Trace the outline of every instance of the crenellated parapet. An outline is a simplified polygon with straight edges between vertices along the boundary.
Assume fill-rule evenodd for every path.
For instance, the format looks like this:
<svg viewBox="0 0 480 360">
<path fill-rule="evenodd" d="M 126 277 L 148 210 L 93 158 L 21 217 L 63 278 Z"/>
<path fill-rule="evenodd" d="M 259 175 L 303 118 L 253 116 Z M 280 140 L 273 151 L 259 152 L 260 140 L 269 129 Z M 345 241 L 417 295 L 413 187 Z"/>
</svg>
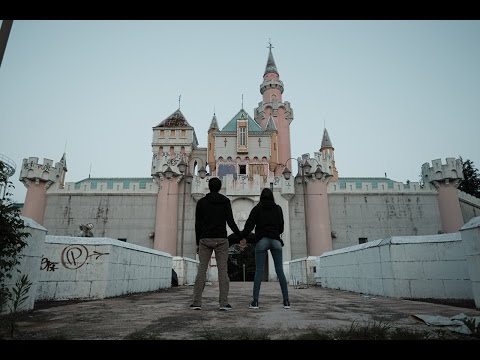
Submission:
<svg viewBox="0 0 480 360">
<path fill-rule="evenodd" d="M 432 161 L 432 166 L 428 163 L 424 163 L 422 166 L 422 178 L 425 184 L 432 183 L 436 187 L 438 187 L 438 183 L 441 182 L 447 184 L 451 184 L 456 187 L 459 185 L 460 181 L 464 179 L 463 172 L 463 168 L 462 163 L 460 159 L 450 158 L 446 158 L 446 164 L 442 164 L 441 159 L 437 159 Z"/>
<path fill-rule="evenodd" d="M 23 159 L 23 162 L 20 174 L 19 180 L 27 187 L 29 187 L 31 182 L 35 182 L 37 185 L 41 182 L 45 182 L 45 189 L 48 189 L 53 183 L 61 181 L 64 177 L 66 170 L 65 164 L 58 162 L 53 165 L 53 160 L 48 159 L 44 158 L 43 163 L 39 163 L 38 157 L 30 157 L 27 159 Z"/>
<path fill-rule="evenodd" d="M 263 82 L 260 86 L 260 93 L 263 95 L 265 91 L 267 91 L 269 89 L 278 89 L 282 94 L 284 91 L 284 85 L 282 81 L 277 78 L 271 78 L 273 79 L 265 80 Z"/>
<path fill-rule="evenodd" d="M 328 183 L 328 193 L 376 193 L 382 194 L 389 193 L 396 194 L 405 193 L 415 194 L 413 193 L 431 194 L 436 193 L 435 187 L 431 184 L 426 184 L 423 186 L 418 182 L 411 182 L 407 181 L 407 183 L 397 182 L 387 178 L 340 178 L 335 182 Z"/>
<path fill-rule="evenodd" d="M 314 161 L 310 162 L 312 166 L 311 172 L 315 172 L 317 170 L 315 165 L 319 165 L 319 169 L 321 170 L 324 175 L 322 177 L 322 181 L 326 181 L 328 183 L 329 179 L 334 176 L 334 158 L 331 153 L 314 152 Z"/>
<path fill-rule="evenodd" d="M 442 223 L 442 231 L 446 233 L 456 232 L 462 227 L 464 223 L 459 201 L 459 194 L 457 188 L 463 178 L 464 180 L 462 160 L 453 158 L 446 158 L 446 164 L 442 164 L 441 159 L 432 160 L 432 166 L 428 163 L 422 164 L 422 178 L 425 184 L 429 183 L 436 187 L 438 194 L 438 200 L 440 215 Z"/>
</svg>

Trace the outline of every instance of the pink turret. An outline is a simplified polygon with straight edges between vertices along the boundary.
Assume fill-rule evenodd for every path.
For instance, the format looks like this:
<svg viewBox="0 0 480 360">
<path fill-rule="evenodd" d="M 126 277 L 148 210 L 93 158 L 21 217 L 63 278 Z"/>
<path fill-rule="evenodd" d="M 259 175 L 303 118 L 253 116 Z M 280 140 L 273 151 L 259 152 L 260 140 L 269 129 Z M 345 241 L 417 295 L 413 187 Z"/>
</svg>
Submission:
<svg viewBox="0 0 480 360">
<path fill-rule="evenodd" d="M 272 158 L 276 158 L 276 166 L 274 171 L 276 176 L 281 176 L 286 163 L 291 157 L 290 132 L 290 124 L 293 120 L 293 109 L 291 109 L 289 102 L 282 100 L 282 94 L 284 90 L 283 82 L 279 78 L 279 74 L 273 57 L 271 43 L 269 46 L 269 54 L 266 67 L 263 78 L 264 79 L 260 87 L 260 92 L 263 96 L 263 100 L 255 110 L 255 119 L 265 130 L 271 117 L 274 121 L 278 134 L 277 144 L 272 144 L 272 151 L 277 153 L 272 155 Z"/>
<path fill-rule="evenodd" d="M 438 201 L 443 233 L 448 233 L 457 232 L 464 224 L 458 196 L 458 186 L 463 178 L 463 167 L 460 159 L 446 158 L 446 164 L 442 166 L 441 159 L 433 160 L 431 168 L 428 162 L 422 165 L 422 178 L 425 183 L 432 183 L 438 191 Z"/>
<path fill-rule="evenodd" d="M 43 164 L 38 164 L 38 157 L 32 157 L 23 160 L 20 176 L 20 181 L 26 186 L 27 190 L 24 205 L 22 209 L 22 215 L 31 218 L 41 225 L 43 225 L 45 211 L 47 199 L 47 191 L 53 184 L 58 183 L 61 188 L 64 184 L 65 174 L 67 170 L 66 164 L 65 153 L 61 160 L 53 166 L 53 161 L 49 159 L 44 159 Z"/>
</svg>

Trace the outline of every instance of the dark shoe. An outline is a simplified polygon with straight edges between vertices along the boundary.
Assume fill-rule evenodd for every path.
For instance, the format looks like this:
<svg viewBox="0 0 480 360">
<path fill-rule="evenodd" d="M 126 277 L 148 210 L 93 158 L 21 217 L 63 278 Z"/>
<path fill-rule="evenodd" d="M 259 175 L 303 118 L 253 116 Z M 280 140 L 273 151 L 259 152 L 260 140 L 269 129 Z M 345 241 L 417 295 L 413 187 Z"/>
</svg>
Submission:
<svg viewBox="0 0 480 360">
<path fill-rule="evenodd" d="M 219 307 L 219 310 L 226 311 L 232 310 L 232 306 L 229 304 L 222 306 Z"/>
<path fill-rule="evenodd" d="M 254 300 L 250 303 L 249 308 L 252 309 L 257 309 L 259 308 L 258 304 L 258 300 Z"/>
<path fill-rule="evenodd" d="M 190 309 L 195 310 L 201 310 L 201 306 L 196 306 L 198 305 L 191 304 L 190 307 Z"/>
<path fill-rule="evenodd" d="M 290 309 L 290 304 L 289 300 L 284 300 L 283 303 L 283 307 L 286 309 Z"/>
</svg>

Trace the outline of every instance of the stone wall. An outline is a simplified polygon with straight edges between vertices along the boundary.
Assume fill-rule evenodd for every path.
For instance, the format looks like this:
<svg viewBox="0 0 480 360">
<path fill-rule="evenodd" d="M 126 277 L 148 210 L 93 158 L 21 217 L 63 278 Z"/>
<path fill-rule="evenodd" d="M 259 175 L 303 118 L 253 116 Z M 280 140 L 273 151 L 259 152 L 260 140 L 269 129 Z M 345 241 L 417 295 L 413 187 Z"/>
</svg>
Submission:
<svg viewBox="0 0 480 360">
<path fill-rule="evenodd" d="M 38 283 L 37 300 L 90 299 L 111 297 L 140 292 L 153 291 L 171 286 L 172 266 L 172 257 L 168 254 L 155 250 L 107 238 L 82 238 L 47 235 L 44 249 L 43 249 Z"/>
<path fill-rule="evenodd" d="M 368 294 L 401 298 L 422 299 L 426 298 L 468 300 L 473 298 L 471 282 L 461 237 L 459 232 L 448 234 L 410 237 L 392 237 L 327 252 L 316 259 L 317 263 L 315 277 L 317 284 L 325 287 L 351 291 Z"/>
</svg>

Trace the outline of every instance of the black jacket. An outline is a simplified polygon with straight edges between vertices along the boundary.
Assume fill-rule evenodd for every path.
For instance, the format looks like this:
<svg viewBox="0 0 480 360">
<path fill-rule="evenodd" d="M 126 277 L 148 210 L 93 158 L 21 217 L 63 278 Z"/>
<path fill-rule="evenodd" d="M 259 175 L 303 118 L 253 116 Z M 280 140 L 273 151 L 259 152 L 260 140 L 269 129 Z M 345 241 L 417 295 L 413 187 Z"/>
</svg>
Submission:
<svg viewBox="0 0 480 360">
<path fill-rule="evenodd" d="M 248 236 L 255 226 L 255 242 L 257 242 L 264 237 L 266 237 L 279 240 L 283 246 L 284 244 L 280 236 L 284 230 L 284 221 L 282 208 L 273 201 L 267 200 L 261 200 L 251 211 L 242 232 L 242 238 L 248 238 Z"/>
<path fill-rule="evenodd" d="M 228 224 L 230 228 L 240 239 L 241 233 L 234 220 L 230 200 L 225 196 L 218 193 L 211 192 L 199 200 L 196 206 L 195 221 L 196 244 L 199 245 L 199 240 L 202 238 L 227 238 L 226 224 Z"/>
</svg>

